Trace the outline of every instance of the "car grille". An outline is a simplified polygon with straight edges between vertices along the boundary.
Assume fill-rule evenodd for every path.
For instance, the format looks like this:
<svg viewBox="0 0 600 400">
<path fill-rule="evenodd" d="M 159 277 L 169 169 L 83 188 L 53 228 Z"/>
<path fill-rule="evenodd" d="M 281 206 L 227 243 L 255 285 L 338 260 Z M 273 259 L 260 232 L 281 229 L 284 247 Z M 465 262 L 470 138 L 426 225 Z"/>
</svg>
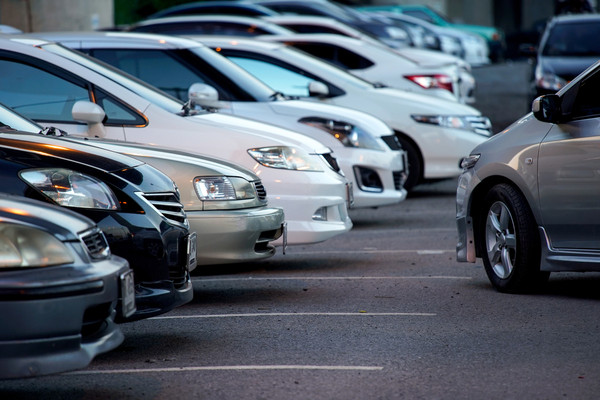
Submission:
<svg viewBox="0 0 600 400">
<path fill-rule="evenodd" d="M 140 195 L 148 201 L 151 205 L 155 207 L 159 213 L 172 223 L 181 226 L 188 227 L 187 217 L 183 209 L 183 207 L 175 193 L 169 192 L 165 192 L 163 193 L 144 193 Z"/>
<path fill-rule="evenodd" d="M 88 252 L 92 258 L 97 259 L 101 259 L 106 258 L 110 255 L 110 251 L 108 243 L 104 235 L 100 229 L 94 228 L 93 230 L 85 232 L 79 236 L 84 244 Z"/>
<path fill-rule="evenodd" d="M 381 138 L 388 146 L 391 150 L 399 150 L 403 149 L 398 139 L 395 135 L 391 135 L 387 136 L 382 136 Z"/>
<path fill-rule="evenodd" d="M 340 173 L 340 168 L 336 158 L 330 153 L 323 153 L 325 154 L 321 154 L 321 155 L 330 167 L 335 171 L 339 173 Z"/>
<path fill-rule="evenodd" d="M 469 123 L 473 131 L 484 136 L 492 136 L 492 127 L 491 122 L 488 117 L 480 116 L 470 116 L 466 118 Z"/>
<path fill-rule="evenodd" d="M 267 196 L 266 190 L 264 187 L 264 186 L 261 181 L 255 181 L 254 184 L 259 200 L 263 201 L 266 200 Z"/>
<path fill-rule="evenodd" d="M 402 190 L 402 189 L 407 177 L 405 171 L 393 171 L 393 178 L 394 182 L 395 190 Z"/>
</svg>

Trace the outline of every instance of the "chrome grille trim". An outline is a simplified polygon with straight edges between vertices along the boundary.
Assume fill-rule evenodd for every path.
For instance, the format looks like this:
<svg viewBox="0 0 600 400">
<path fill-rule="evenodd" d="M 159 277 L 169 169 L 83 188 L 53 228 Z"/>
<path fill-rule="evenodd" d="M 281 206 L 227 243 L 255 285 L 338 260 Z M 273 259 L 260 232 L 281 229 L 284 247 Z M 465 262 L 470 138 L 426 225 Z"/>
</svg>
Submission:
<svg viewBox="0 0 600 400">
<path fill-rule="evenodd" d="M 465 118 L 469 123 L 471 127 L 474 132 L 484 136 L 492 136 L 492 125 L 490 119 L 486 117 L 482 116 L 469 116 Z"/>
<path fill-rule="evenodd" d="M 179 198 L 174 192 L 161 192 L 157 193 L 138 193 L 139 196 L 145 200 L 152 206 L 165 218 L 170 222 L 176 225 L 182 226 L 187 228 L 189 226 L 185 212 L 182 205 L 179 200 Z"/>
<path fill-rule="evenodd" d="M 80 239 L 83 243 L 89 255 L 94 259 L 104 259 L 110 256 L 110 249 L 107 240 L 102 231 L 98 228 L 94 228 L 79 235 Z"/>
<path fill-rule="evenodd" d="M 264 201 L 267 199 L 267 193 L 265 188 L 261 181 L 260 180 L 258 181 L 253 182 L 256 192 L 258 196 L 259 200 Z"/>
</svg>

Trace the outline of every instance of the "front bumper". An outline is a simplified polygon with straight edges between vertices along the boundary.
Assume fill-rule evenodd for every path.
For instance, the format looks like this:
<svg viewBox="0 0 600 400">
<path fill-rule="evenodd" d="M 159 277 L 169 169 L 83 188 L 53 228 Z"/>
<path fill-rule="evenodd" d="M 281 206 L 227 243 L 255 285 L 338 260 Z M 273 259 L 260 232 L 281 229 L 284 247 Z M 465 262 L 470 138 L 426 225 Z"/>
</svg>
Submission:
<svg viewBox="0 0 600 400">
<path fill-rule="evenodd" d="M 282 226 L 284 222 L 284 211 L 280 208 L 273 208 L 262 207 L 249 209 L 213 211 L 186 211 L 191 230 L 197 232 L 197 256 L 198 265 L 210 265 L 254 261 L 265 259 L 275 254 L 275 249 L 271 242 L 279 238 L 282 233 Z"/>
<path fill-rule="evenodd" d="M 346 177 L 352 184 L 354 201 L 351 208 L 359 208 L 376 207 L 397 204 L 406 199 L 407 191 L 403 188 L 401 176 L 405 171 L 403 152 L 390 150 L 382 151 L 354 148 L 335 149 L 336 158 L 341 169 Z M 366 170 L 372 174 L 376 174 L 381 182 L 381 187 L 366 186 L 359 175 L 359 170 Z"/>
<path fill-rule="evenodd" d="M 0 368 L 0 378 L 23 378 L 62 372 L 82 368 L 88 365 L 95 356 L 113 349 L 122 343 L 124 337 L 117 325 L 113 322 L 119 293 L 119 276 L 129 269 L 126 261 L 118 257 L 111 258 L 83 266 L 51 267 L 12 272 L 12 279 L 3 272 L 3 281 L 0 287 Z"/>
</svg>

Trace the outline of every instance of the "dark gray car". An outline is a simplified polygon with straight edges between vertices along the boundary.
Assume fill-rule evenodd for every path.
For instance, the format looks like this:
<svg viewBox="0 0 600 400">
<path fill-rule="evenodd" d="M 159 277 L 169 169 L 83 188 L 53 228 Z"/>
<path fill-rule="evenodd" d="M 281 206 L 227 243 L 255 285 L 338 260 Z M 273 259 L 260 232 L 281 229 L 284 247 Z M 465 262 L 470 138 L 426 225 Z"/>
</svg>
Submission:
<svg viewBox="0 0 600 400">
<path fill-rule="evenodd" d="M 123 335 L 114 321 L 117 304 L 124 309 L 123 313 L 126 317 L 135 311 L 133 276 L 126 260 L 111 254 L 105 236 L 91 220 L 67 209 L 23 197 L 0 194 L 0 379 L 29 377 L 66 371 L 86 367 L 96 355 L 111 350 L 122 343 Z M 118 304 L 119 296 L 123 301 Z"/>
<path fill-rule="evenodd" d="M 459 261 L 475 262 L 477 256 L 482 258 L 489 279 L 498 290 L 508 292 L 528 291 L 547 279 L 551 271 L 600 271 L 600 142 L 600 63 L 597 62 L 558 93 L 542 96 L 533 102 L 533 113 L 527 115 L 474 149 L 469 157 L 463 160 L 464 171 L 459 180 L 457 194 L 457 219 L 459 238 L 456 255 Z"/>
</svg>

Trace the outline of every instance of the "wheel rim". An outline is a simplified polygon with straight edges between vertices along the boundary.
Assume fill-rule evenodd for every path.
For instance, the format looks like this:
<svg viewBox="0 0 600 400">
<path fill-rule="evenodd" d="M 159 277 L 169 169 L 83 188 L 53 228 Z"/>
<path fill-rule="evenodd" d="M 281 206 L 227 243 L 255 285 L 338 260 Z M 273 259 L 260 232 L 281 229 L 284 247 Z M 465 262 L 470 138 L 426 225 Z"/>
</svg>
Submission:
<svg viewBox="0 0 600 400">
<path fill-rule="evenodd" d="M 486 248 L 488 259 L 494 272 L 499 278 L 504 279 L 508 277 L 513 270 L 516 254 L 516 237 L 514 221 L 510 212 L 504 203 L 500 202 L 495 202 L 490 208 L 487 216 L 486 227 Z"/>
</svg>

